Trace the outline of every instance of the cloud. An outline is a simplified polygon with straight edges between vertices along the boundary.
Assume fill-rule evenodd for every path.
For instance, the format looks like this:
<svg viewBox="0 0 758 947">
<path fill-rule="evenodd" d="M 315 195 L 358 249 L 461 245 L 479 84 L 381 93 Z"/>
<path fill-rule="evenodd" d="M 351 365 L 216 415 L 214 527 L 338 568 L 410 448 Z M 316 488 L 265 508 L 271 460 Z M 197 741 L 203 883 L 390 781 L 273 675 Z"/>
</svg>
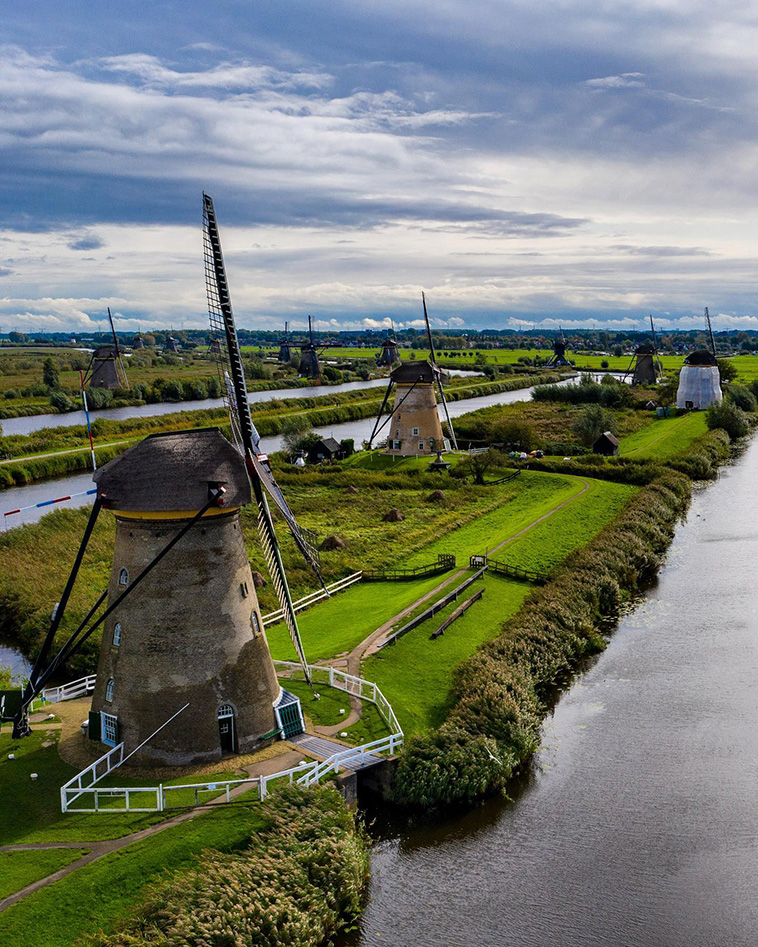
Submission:
<svg viewBox="0 0 758 947">
<path fill-rule="evenodd" d="M 95 235 L 90 235 L 71 240 L 67 245 L 70 249 L 79 251 L 99 249 L 103 248 L 105 244 L 102 239 Z"/>
<path fill-rule="evenodd" d="M 619 75 L 597 78 L 586 80 L 584 84 L 589 87 L 596 89 L 640 88 L 646 84 L 641 80 L 645 77 L 643 73 L 633 72 Z"/>
</svg>

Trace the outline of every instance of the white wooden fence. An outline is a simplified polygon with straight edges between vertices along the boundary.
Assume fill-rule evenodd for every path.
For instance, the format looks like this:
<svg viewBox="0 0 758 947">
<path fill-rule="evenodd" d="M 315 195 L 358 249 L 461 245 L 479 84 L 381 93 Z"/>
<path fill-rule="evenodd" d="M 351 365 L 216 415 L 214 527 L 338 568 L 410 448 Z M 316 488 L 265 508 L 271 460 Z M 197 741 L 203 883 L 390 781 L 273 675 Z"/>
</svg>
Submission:
<svg viewBox="0 0 758 947">
<path fill-rule="evenodd" d="M 96 675 L 92 674 L 87 676 L 57 687 L 43 689 L 41 695 L 46 701 L 51 703 L 74 699 L 85 695 L 92 692 L 95 686 Z"/>
<path fill-rule="evenodd" d="M 95 785 L 119 766 L 124 759 L 123 742 L 109 751 L 63 786 L 60 791 L 62 812 L 101 812 L 128 811 L 141 812 L 164 811 L 172 801 L 175 808 L 189 808 L 204 804 L 205 800 L 224 794 L 226 803 L 249 790 L 257 790 L 257 800 L 265 800 L 271 784 L 281 780 L 310 787 L 330 773 L 378 762 L 380 754 L 393 753 L 402 745 L 404 736 L 393 709 L 376 684 L 334 668 L 308 664 L 312 680 L 317 683 L 326 684 L 361 699 L 374 703 L 391 732 L 390 736 L 356 747 L 346 747 L 325 761 L 311 761 L 283 771 L 244 779 L 222 780 L 211 779 L 200 783 L 138 787 L 111 787 Z M 302 666 L 297 662 L 274 661 L 278 668 L 289 672 L 292 677 L 304 677 Z"/>
<path fill-rule="evenodd" d="M 301 611 L 311 605 L 328 597 L 332 594 L 344 590 L 361 579 L 363 573 L 359 571 L 326 586 L 326 590 L 320 589 L 300 599 L 293 603 L 295 612 Z M 283 620 L 284 616 L 284 609 L 279 609 L 263 617 L 263 624 L 264 628 Z"/>
</svg>

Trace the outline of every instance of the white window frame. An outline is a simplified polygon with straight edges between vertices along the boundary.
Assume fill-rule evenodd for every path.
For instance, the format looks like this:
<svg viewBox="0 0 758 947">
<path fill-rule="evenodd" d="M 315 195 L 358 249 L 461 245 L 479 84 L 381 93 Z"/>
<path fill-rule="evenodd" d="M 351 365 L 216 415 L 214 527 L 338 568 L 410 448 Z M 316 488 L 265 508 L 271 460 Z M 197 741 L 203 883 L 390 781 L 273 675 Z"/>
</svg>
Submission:
<svg viewBox="0 0 758 947">
<path fill-rule="evenodd" d="M 106 685 L 105 694 L 105 700 L 110 703 L 113 700 L 115 687 L 115 682 L 112 678 L 107 681 Z"/>
<path fill-rule="evenodd" d="M 413 430 L 413 436 L 418 436 L 419 434 L 419 429 L 418 427 L 414 427 Z"/>
<path fill-rule="evenodd" d="M 423 451 L 424 449 L 424 441 L 419 441 L 418 446 L 419 450 Z"/>
<path fill-rule="evenodd" d="M 124 586 L 128 585 L 128 571 L 126 568 L 122 568 L 119 573 L 119 577 L 118 582 L 119 586 Z"/>
<path fill-rule="evenodd" d="M 112 643 L 114 647 L 120 647 L 121 641 L 121 637 L 122 627 L 120 621 L 117 621 L 114 626 L 113 630 Z"/>
<path fill-rule="evenodd" d="M 101 740 L 105 745 L 116 746 L 117 728 L 117 716 L 103 712 L 101 714 Z"/>
</svg>

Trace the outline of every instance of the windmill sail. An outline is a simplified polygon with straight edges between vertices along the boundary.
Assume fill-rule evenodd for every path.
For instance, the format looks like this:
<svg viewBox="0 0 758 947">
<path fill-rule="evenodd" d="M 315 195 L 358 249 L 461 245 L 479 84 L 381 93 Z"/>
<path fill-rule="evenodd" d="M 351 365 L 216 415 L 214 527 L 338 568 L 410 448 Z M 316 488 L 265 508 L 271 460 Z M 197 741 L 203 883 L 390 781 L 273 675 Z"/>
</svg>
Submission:
<svg viewBox="0 0 758 947">
<path fill-rule="evenodd" d="M 260 437 L 251 418 L 244 373 L 212 198 L 203 194 L 203 221 L 205 279 L 211 331 L 219 343 L 218 354 L 224 400 L 230 415 L 233 440 L 246 461 L 258 508 L 258 526 L 260 539 L 275 590 L 285 617 L 294 648 L 303 667 L 306 679 L 310 677 L 267 497 L 271 497 L 276 507 L 284 517 L 297 545 L 323 585 L 314 535 L 299 526 L 272 474 L 267 456 L 260 448 Z"/>
<path fill-rule="evenodd" d="M 433 367 L 441 402 L 450 434 L 450 440 L 452 449 L 457 451 L 458 447 L 456 438 L 446 399 L 442 382 L 441 373 L 436 363 L 436 359 L 424 292 L 422 290 L 422 301 L 425 320 L 430 351 L 430 361 Z"/>
</svg>

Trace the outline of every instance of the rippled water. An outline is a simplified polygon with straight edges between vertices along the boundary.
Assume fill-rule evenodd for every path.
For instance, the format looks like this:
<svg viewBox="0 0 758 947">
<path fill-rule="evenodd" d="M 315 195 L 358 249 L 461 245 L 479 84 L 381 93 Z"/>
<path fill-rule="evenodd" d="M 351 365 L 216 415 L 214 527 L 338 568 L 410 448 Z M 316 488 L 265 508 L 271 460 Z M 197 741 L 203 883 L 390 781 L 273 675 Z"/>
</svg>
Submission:
<svg viewBox="0 0 758 947">
<path fill-rule="evenodd" d="M 544 727 L 544 744 L 532 770 L 512 791 L 513 804 L 497 799 L 454 817 L 410 824 L 386 818 L 377 825 L 369 903 L 360 928 L 344 944 L 428 947 L 593 945 L 643 947 L 753 947 L 758 941 L 758 598 L 754 569 L 758 556 L 758 442 L 734 466 L 723 471 L 719 482 L 696 494 L 687 522 L 678 532 L 658 584 L 616 630 L 606 651 L 562 698 Z"/>
</svg>

